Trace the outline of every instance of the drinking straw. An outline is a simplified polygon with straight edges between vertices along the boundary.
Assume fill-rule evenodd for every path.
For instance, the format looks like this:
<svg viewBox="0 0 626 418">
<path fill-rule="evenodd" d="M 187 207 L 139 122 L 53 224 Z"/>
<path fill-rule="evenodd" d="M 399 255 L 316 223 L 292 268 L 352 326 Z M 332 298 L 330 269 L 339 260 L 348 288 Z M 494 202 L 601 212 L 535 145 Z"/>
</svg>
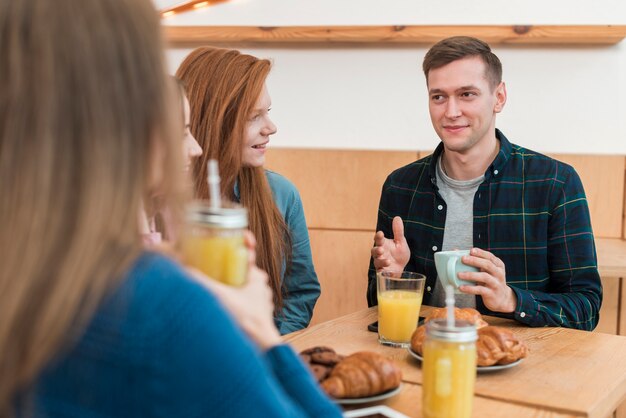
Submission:
<svg viewBox="0 0 626 418">
<path fill-rule="evenodd" d="M 218 163 L 216 159 L 211 159 L 208 161 L 207 174 L 207 179 L 209 190 L 209 195 L 212 209 L 217 209 L 221 207 L 220 179 L 219 174 L 218 167 Z"/>
<path fill-rule="evenodd" d="M 454 292 L 452 285 L 446 285 L 445 290 L 445 301 L 447 313 L 447 327 L 451 328 L 454 327 L 454 307 L 455 303 Z"/>
</svg>

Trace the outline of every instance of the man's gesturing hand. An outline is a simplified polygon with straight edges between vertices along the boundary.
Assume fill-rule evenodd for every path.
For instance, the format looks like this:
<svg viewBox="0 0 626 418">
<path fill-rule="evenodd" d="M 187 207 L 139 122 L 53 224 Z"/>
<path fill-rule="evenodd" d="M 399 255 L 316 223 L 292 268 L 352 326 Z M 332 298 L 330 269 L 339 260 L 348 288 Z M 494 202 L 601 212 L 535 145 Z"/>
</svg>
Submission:
<svg viewBox="0 0 626 418">
<path fill-rule="evenodd" d="M 393 239 L 385 238 L 383 231 L 377 231 L 374 238 L 374 246 L 371 251 L 372 256 L 376 270 L 403 271 L 409 260 L 410 256 L 410 250 L 404 234 L 404 227 L 402 219 L 397 216 L 392 220 Z"/>
</svg>

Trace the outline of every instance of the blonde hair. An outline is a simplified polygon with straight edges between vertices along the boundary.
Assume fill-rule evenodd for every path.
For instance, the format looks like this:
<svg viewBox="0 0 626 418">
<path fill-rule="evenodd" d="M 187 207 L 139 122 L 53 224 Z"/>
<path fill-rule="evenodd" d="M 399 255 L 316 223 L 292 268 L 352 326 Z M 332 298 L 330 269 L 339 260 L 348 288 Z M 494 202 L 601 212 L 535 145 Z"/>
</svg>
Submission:
<svg viewBox="0 0 626 418">
<path fill-rule="evenodd" d="M 257 265 L 268 273 L 273 291 L 276 311 L 280 313 L 283 303 L 284 288 L 281 277 L 282 268 L 290 269 L 292 251 L 289 230 L 275 202 L 263 167 L 245 167 L 242 161 L 246 124 L 261 93 L 271 66 L 270 62 L 235 50 L 209 47 L 201 47 L 191 52 L 181 64 L 176 74 L 186 84 L 191 110 L 190 119 L 191 131 L 203 150 L 203 154 L 194 164 L 196 196 L 203 199 L 210 198 L 205 175 L 209 158 L 219 161 L 222 194 L 233 199 L 235 182 L 238 182 L 241 204 L 248 209 L 250 229 L 257 238 Z"/>
<path fill-rule="evenodd" d="M 0 6 L 0 48 L 4 57 L 0 62 L 0 252 L 0 377 L 0 416 L 11 415 L 15 397 L 27 390 L 47 364 L 78 337 L 103 299 L 117 283 L 141 251 L 138 220 L 140 202 L 158 190 L 175 213 L 179 213 L 182 200 L 180 149 L 180 118 L 171 116 L 172 91 L 166 78 L 158 16 L 149 0 L 21 0 L 3 2 Z"/>
</svg>

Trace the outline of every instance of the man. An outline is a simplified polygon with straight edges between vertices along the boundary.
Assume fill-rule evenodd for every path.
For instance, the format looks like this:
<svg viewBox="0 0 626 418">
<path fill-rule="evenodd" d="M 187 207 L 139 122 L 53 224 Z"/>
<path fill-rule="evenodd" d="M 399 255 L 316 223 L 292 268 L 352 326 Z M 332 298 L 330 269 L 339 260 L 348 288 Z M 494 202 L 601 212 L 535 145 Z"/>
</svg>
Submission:
<svg viewBox="0 0 626 418">
<path fill-rule="evenodd" d="M 462 258 L 464 263 L 479 268 L 479 272 L 461 272 L 459 278 L 476 283 L 476 286 L 461 286 L 456 305 L 474 307 L 485 314 L 508 317 L 530 326 L 562 326 L 592 331 L 598 323 L 602 294 L 588 207 L 582 184 L 574 169 L 563 163 L 511 143 L 495 126 L 496 116 L 505 106 L 507 95 L 499 59 L 483 41 L 468 37 L 452 37 L 441 41 L 432 47 L 424 58 L 423 67 L 428 89 L 431 122 L 441 141 L 434 154 L 394 171 L 384 183 L 379 208 L 377 229 L 371 254 L 367 297 L 369 306 L 377 304 L 376 271 L 383 269 L 421 272 L 427 276 L 424 304 L 444 306 L 444 290 L 438 281 L 433 258 L 436 251 L 471 248 L 471 254 Z"/>
</svg>

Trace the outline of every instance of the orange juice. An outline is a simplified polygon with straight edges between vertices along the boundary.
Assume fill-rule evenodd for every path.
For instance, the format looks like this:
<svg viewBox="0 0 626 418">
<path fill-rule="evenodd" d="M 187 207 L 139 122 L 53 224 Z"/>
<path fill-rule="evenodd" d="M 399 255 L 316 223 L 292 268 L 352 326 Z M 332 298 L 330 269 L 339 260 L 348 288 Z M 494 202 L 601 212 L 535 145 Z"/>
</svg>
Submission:
<svg viewBox="0 0 626 418">
<path fill-rule="evenodd" d="M 471 418 L 476 372 L 475 328 L 473 332 L 474 337 L 457 338 L 461 333 L 441 338 L 441 334 L 433 336 L 429 331 L 427 326 L 427 335 L 423 349 L 424 356 L 422 365 L 423 381 L 423 417 L 428 418 Z"/>
<path fill-rule="evenodd" d="M 244 284 L 246 279 L 248 263 L 248 252 L 244 243 L 244 231 L 248 225 L 246 209 L 231 203 L 227 203 L 228 207 L 214 207 L 203 201 L 199 201 L 191 204 L 187 211 L 187 218 L 188 224 L 182 242 L 182 247 L 184 262 L 200 270 L 210 277 L 226 284 L 234 286 L 240 286 Z"/>
<path fill-rule="evenodd" d="M 379 336 L 385 340 L 400 343 L 409 343 L 413 332 L 416 328 L 422 301 L 422 292 L 403 290 L 387 290 L 378 294 L 378 319 L 379 323 L 378 328 Z"/>
<path fill-rule="evenodd" d="M 248 261 L 248 254 L 241 235 L 235 236 L 192 236 L 185 239 L 183 243 L 183 250 L 185 257 L 185 261 L 190 265 L 200 270 L 212 278 L 229 285 L 240 286 L 245 283 Z"/>
</svg>

